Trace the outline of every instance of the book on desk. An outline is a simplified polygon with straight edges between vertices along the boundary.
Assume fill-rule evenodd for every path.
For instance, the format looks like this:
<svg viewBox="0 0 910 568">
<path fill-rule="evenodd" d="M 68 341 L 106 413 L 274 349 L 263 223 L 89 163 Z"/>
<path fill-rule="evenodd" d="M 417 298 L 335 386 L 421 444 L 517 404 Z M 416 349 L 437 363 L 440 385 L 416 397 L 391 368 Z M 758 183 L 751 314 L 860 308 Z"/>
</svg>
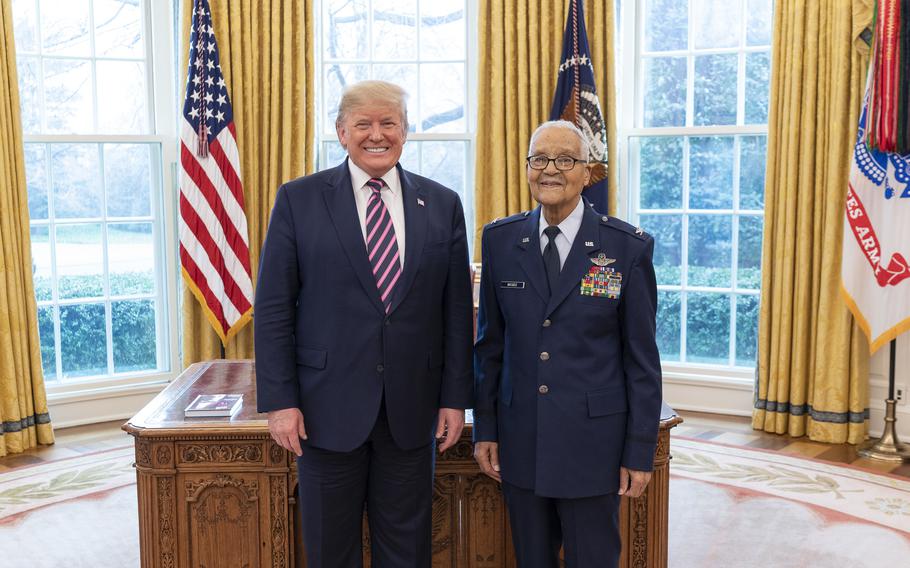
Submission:
<svg viewBox="0 0 910 568">
<path fill-rule="evenodd" d="M 242 405 L 242 394 L 199 394 L 184 410 L 184 416 L 188 418 L 209 417 L 231 417 Z"/>
</svg>

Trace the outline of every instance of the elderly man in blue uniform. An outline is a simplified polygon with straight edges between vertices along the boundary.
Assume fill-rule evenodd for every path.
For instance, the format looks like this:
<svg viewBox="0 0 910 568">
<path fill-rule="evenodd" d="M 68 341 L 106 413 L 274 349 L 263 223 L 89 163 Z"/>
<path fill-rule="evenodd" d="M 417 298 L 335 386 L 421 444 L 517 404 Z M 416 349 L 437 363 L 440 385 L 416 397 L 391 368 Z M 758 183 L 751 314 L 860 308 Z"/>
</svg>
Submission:
<svg viewBox="0 0 910 568">
<path fill-rule="evenodd" d="M 255 302 L 255 339 L 258 411 L 267 413 L 271 438 L 298 456 L 299 490 L 307 567 L 361 567 L 363 506 L 369 517 L 373 566 L 428 568 L 431 564 L 431 515 L 433 484 L 434 432 L 440 453 L 458 441 L 464 422 L 464 409 L 471 405 L 472 300 L 463 209 L 456 193 L 397 164 L 407 136 L 406 93 L 398 86 L 380 81 L 366 81 L 349 86 L 342 95 L 336 124 L 337 134 L 349 157 L 339 166 L 286 183 L 278 192 L 264 245 Z"/>
<path fill-rule="evenodd" d="M 621 546 L 618 524 L 619 496 L 640 497 L 650 479 L 657 437 L 661 399 L 661 370 L 655 338 L 656 295 L 652 238 L 639 229 L 595 211 L 580 195 L 590 176 L 585 135 L 571 122 L 553 121 L 542 124 L 532 135 L 526 169 L 531 192 L 540 207 L 487 225 L 483 231 L 481 292 L 474 360 L 475 386 L 474 425 L 475 457 L 484 473 L 501 482 L 510 520 L 519 568 L 556 568 L 561 544 L 569 568 L 617 567 Z"/>
</svg>

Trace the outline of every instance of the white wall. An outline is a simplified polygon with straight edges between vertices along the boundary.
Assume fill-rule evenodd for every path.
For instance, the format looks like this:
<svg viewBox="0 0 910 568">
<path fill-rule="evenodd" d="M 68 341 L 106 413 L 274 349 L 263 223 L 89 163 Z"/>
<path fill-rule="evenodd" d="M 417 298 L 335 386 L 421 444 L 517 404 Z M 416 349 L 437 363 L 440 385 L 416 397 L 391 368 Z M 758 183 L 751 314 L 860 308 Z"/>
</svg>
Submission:
<svg viewBox="0 0 910 568">
<path fill-rule="evenodd" d="M 888 390 L 889 364 L 889 357 L 890 347 L 886 345 L 878 350 L 873 356 L 870 365 L 870 435 L 880 436 L 884 425 L 884 403 Z M 896 389 L 902 390 L 903 394 L 896 407 L 897 430 L 900 440 L 904 442 L 910 442 L 910 405 L 908 405 L 910 382 L 910 333 L 906 333 L 898 337 L 896 350 L 895 379 Z"/>
<path fill-rule="evenodd" d="M 740 378 L 732 382 L 716 379 L 706 381 L 703 377 L 687 376 L 683 372 L 664 372 L 664 398 L 674 409 L 744 416 L 751 416 L 753 403 L 753 386 L 751 380 Z M 870 363 L 870 437 L 877 437 L 881 435 L 884 423 L 884 401 L 887 394 L 889 359 L 889 347 L 885 346 L 875 353 Z M 903 391 L 903 397 L 897 405 L 897 429 L 899 440 L 910 444 L 910 390 L 910 333 L 905 333 L 897 339 L 895 386 Z"/>
<path fill-rule="evenodd" d="M 88 391 L 76 391 L 64 393 L 48 393 L 48 405 L 52 423 L 55 429 L 118 420 L 126 421 L 153 399 L 168 383 L 163 380 L 135 385 L 112 387 Z"/>
</svg>

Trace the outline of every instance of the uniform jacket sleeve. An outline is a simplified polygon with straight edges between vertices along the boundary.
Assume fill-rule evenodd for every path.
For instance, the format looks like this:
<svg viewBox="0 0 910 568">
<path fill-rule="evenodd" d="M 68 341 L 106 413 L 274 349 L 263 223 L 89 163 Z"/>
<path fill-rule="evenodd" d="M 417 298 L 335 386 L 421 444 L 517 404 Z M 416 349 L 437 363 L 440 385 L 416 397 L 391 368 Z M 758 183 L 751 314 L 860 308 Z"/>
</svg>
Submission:
<svg viewBox="0 0 910 568">
<path fill-rule="evenodd" d="M 657 299 L 655 274 L 652 262 L 654 240 L 649 236 L 633 264 L 624 292 L 624 300 L 620 306 L 621 315 L 623 360 L 629 411 L 622 460 L 622 465 L 630 469 L 642 471 L 651 471 L 656 447 L 662 397 L 660 359 L 655 336 Z"/>
<path fill-rule="evenodd" d="M 474 351 L 475 400 L 474 409 L 474 441 L 497 441 L 497 406 L 504 348 L 504 320 L 499 306 L 494 283 L 489 230 L 484 230 L 482 238 L 482 266 L 479 308 L 477 322 L 477 338 Z"/>
</svg>

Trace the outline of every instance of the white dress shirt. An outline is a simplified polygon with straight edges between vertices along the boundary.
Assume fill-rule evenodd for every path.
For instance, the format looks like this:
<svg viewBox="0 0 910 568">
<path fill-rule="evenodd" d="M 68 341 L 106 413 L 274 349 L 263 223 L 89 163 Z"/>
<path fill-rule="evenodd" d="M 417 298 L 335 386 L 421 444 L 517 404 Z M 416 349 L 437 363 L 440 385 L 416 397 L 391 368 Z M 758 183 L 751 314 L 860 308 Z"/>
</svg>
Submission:
<svg viewBox="0 0 910 568">
<path fill-rule="evenodd" d="M 559 253 L 560 269 L 564 266 L 565 261 L 570 251 L 575 238 L 582 222 L 584 205 L 583 201 L 580 197 L 575 208 L 562 222 L 557 225 L 561 232 L 555 238 L 555 244 Z M 543 211 L 541 211 L 539 223 L 539 233 L 540 249 L 542 254 L 549 241 L 548 237 L 543 232 L 549 225 L 545 218 Z"/>
<path fill-rule="evenodd" d="M 405 222 L 402 191 L 397 168 L 394 167 L 380 177 L 386 183 L 380 193 L 382 199 L 391 217 L 394 229 L 401 262 L 403 269 L 405 256 Z M 350 158 L 348 162 L 360 225 L 365 243 L 367 234 L 366 229 L 366 218 L 367 206 L 373 190 L 365 184 L 373 177 L 359 168 Z"/>
</svg>

